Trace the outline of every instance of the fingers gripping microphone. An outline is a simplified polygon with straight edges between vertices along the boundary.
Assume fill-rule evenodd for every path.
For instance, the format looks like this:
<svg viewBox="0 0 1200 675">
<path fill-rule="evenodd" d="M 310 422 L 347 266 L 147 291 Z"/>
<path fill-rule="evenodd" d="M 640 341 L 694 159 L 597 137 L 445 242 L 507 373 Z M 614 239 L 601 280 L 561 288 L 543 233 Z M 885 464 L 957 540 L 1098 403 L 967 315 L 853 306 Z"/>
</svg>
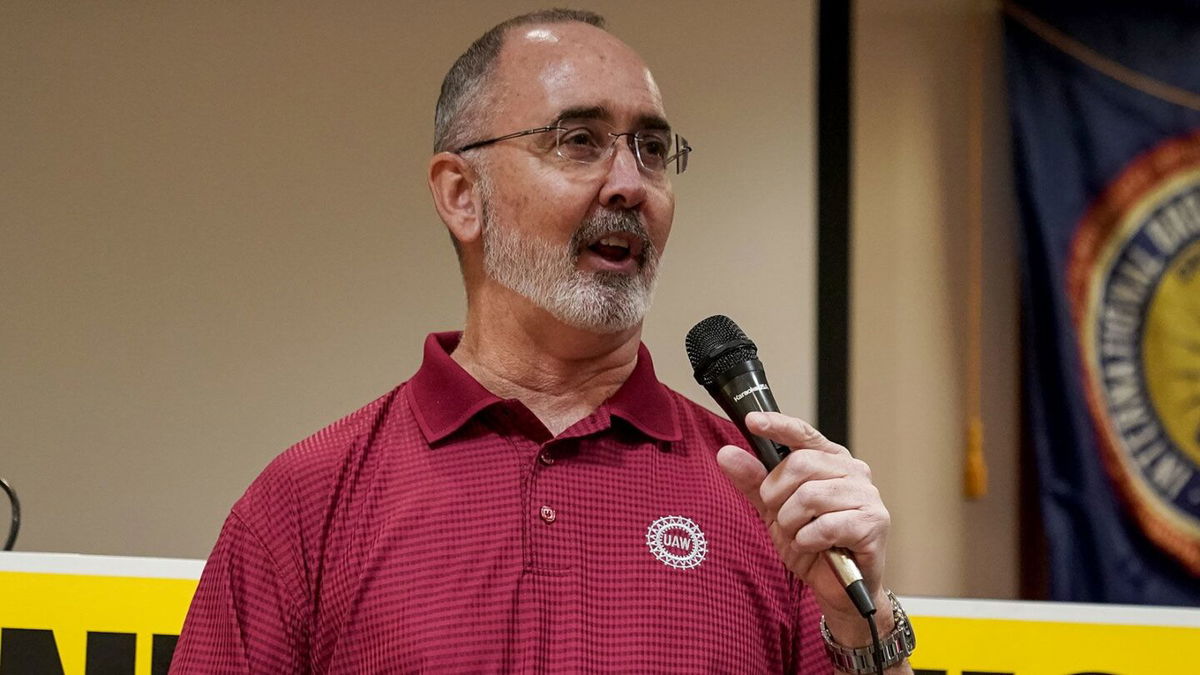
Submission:
<svg viewBox="0 0 1200 675">
<path fill-rule="evenodd" d="M 745 424 L 745 416 L 751 412 L 780 412 L 765 376 L 764 367 L 757 357 L 757 347 L 731 319 L 722 315 L 714 315 L 696 324 L 686 336 L 685 345 L 696 381 L 707 390 L 742 433 L 768 471 L 772 470 L 790 453 L 790 449 L 773 441 L 750 433 Z M 825 552 L 824 557 L 860 613 L 867 617 L 876 611 L 865 586 L 861 573 L 849 553 L 843 549 L 835 548 Z"/>
</svg>

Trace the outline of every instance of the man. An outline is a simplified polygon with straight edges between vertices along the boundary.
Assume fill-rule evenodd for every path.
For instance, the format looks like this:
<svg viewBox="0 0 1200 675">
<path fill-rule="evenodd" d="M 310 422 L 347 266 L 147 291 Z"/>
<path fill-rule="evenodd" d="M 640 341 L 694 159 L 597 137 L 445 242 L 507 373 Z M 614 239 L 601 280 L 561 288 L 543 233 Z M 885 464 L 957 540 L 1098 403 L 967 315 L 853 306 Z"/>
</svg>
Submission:
<svg viewBox="0 0 1200 675">
<path fill-rule="evenodd" d="M 882 583 L 888 516 L 863 464 L 798 419 L 757 413 L 747 420 L 752 431 L 798 449 L 770 475 L 743 449 L 734 426 L 660 385 L 639 335 L 675 209 L 668 169 L 685 165 L 688 149 L 672 135 L 657 86 L 642 60 L 592 13 L 558 10 L 517 17 L 489 31 L 457 61 L 442 85 L 428 185 L 460 258 L 469 303 L 463 332 L 430 335 L 420 371 L 396 390 L 290 449 L 272 463 L 234 507 L 202 577 L 175 655 L 173 672 L 833 672 L 818 624 L 823 613 L 835 654 L 870 644 L 869 631 L 820 555 L 833 545 L 853 550 L 874 599 L 881 634 L 894 630 L 893 604 Z M 903 661 L 887 672 L 911 672 Z"/>
</svg>

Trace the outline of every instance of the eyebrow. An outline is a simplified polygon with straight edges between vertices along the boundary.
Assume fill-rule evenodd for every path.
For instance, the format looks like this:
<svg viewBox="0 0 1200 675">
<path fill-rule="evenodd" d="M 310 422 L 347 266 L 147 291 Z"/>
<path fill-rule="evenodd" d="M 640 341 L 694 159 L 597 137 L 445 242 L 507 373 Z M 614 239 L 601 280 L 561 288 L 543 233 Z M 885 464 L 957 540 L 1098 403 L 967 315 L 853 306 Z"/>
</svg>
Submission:
<svg viewBox="0 0 1200 675">
<path fill-rule="evenodd" d="M 557 117 L 557 122 L 567 119 L 596 119 L 609 121 L 614 117 L 607 107 L 598 105 L 596 106 L 580 106 L 572 107 L 562 110 Z M 667 120 L 661 116 L 654 114 L 641 114 L 636 119 L 636 129 L 660 129 L 669 131 L 671 127 Z"/>
</svg>

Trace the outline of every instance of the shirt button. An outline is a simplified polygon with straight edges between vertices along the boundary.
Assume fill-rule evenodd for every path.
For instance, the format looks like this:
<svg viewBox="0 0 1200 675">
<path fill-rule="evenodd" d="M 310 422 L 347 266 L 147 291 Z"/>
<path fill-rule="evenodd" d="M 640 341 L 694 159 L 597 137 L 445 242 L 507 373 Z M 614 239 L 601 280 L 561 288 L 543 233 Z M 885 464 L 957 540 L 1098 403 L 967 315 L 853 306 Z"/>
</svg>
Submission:
<svg viewBox="0 0 1200 675">
<path fill-rule="evenodd" d="M 549 450 L 543 450 L 539 453 L 538 458 L 539 462 L 543 464 L 548 466 L 554 464 L 555 460 L 552 454 Z"/>
<path fill-rule="evenodd" d="M 545 523 L 549 524 L 555 522 L 556 518 L 556 511 L 548 506 L 542 506 L 540 509 L 540 516 Z"/>
</svg>

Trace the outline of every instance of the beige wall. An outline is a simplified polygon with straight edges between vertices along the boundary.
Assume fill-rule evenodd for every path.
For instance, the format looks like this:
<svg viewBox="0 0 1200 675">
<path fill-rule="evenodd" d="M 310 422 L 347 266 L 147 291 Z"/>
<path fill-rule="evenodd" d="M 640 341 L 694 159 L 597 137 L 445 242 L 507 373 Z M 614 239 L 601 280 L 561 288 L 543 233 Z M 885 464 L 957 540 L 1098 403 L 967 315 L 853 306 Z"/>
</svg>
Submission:
<svg viewBox="0 0 1200 675">
<path fill-rule="evenodd" d="M 416 369 L 425 333 L 459 326 L 464 309 L 454 256 L 424 187 L 433 105 L 442 74 L 471 39 L 495 22 L 530 7 L 526 2 L 145 2 L 73 3 L 12 0 L 0 4 L 0 409 L 0 473 L 18 487 L 26 510 L 18 549 L 196 557 L 206 555 L 229 506 L 267 461 L 283 448 L 389 389 Z M 691 324 L 713 312 L 731 313 L 759 343 L 784 407 L 807 416 L 814 408 L 812 362 L 812 1 L 706 2 L 588 2 L 646 57 L 660 80 L 672 119 L 697 147 L 689 173 L 676 180 L 679 205 L 659 295 L 645 334 L 663 379 L 702 400 L 688 372 L 681 340 Z"/>
<path fill-rule="evenodd" d="M 1018 591 L 1018 335 L 1016 220 L 1013 204 L 999 16 L 994 4 L 965 0 L 905 0 L 874 2 L 857 2 L 855 59 L 853 210 L 852 439 L 870 465 L 894 519 L 889 561 L 890 584 L 906 594 L 1014 598 Z M 977 501 L 964 500 L 962 484 L 966 397 L 968 245 L 969 222 L 968 121 L 973 89 L 982 97 L 983 201 L 983 415 L 990 480 L 990 494 Z"/>
<path fill-rule="evenodd" d="M 267 461 L 284 447 L 387 390 L 415 369 L 424 333 L 458 326 L 464 310 L 453 255 L 422 184 L 440 75 L 471 38 L 496 21 L 529 7 L 519 2 L 50 3 L 29 1 L 0 3 L 0 353 L 0 474 L 18 486 L 27 508 L 19 549 L 203 557 L 232 501 Z M 1016 594 L 1016 267 L 997 18 L 968 0 L 859 0 L 855 28 L 852 434 L 856 451 L 870 462 L 894 517 L 889 582 L 902 593 L 1010 597 Z M 784 409 L 807 416 L 815 409 L 812 361 L 812 1 L 678 2 L 591 2 L 656 70 L 674 122 L 698 147 L 690 172 L 675 182 L 680 204 L 658 299 L 645 333 L 663 378 L 699 400 L 679 344 L 688 327 L 708 313 L 731 313 L 759 343 Z M 992 492 L 978 503 L 961 499 L 966 225 L 966 120 L 972 18 L 985 17 L 985 397 Z"/>
</svg>

